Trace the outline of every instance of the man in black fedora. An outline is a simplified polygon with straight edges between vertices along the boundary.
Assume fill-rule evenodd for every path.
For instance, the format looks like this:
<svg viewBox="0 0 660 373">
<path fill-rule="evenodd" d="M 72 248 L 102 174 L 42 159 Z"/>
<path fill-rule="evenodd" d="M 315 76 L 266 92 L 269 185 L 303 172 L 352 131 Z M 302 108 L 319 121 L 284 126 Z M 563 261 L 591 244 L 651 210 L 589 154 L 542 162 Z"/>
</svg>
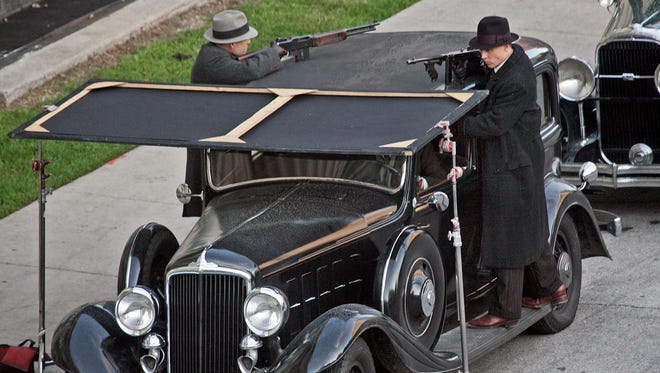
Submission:
<svg viewBox="0 0 660 373">
<path fill-rule="evenodd" d="M 191 71 L 191 83 L 220 84 L 243 84 L 262 77 L 281 68 L 282 64 L 280 59 L 286 52 L 280 47 L 276 45 L 262 50 L 243 61 L 239 61 L 239 57 L 246 55 L 251 39 L 255 38 L 258 34 L 257 30 L 250 26 L 244 13 L 237 10 L 226 10 L 214 15 L 212 23 L 212 27 L 205 32 L 204 36 L 209 42 L 202 46 Z"/>
<path fill-rule="evenodd" d="M 544 190 L 544 150 L 540 135 L 541 113 L 536 101 L 536 76 L 531 62 L 521 47 L 512 43 L 518 39 L 518 35 L 510 32 L 508 19 L 496 16 L 487 16 L 478 23 L 477 36 L 469 41 L 470 48 L 481 50 L 481 58 L 491 72 L 486 87 L 490 92 L 475 115 L 465 118 L 458 126 L 457 132 L 477 139 L 483 203 L 481 238 L 481 265 L 492 270 L 497 279 L 495 301 L 491 304 L 488 314 L 469 322 L 468 326 L 473 328 L 514 327 L 521 316 L 521 305 L 538 308 L 551 303 L 556 307 L 567 302 L 566 288 L 559 279 L 548 240 L 549 233 Z M 523 299 L 523 289 L 532 297 Z"/>
</svg>

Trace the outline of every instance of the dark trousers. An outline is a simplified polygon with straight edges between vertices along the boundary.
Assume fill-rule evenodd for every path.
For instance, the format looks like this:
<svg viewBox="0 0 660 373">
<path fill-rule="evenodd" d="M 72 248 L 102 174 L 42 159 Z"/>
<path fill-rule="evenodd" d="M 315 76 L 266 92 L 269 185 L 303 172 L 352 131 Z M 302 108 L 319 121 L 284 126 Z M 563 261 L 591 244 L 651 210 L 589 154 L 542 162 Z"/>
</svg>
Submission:
<svg viewBox="0 0 660 373">
<path fill-rule="evenodd" d="M 490 306 L 489 313 L 501 317 L 509 319 L 519 319 L 521 316 L 521 303 L 524 291 L 526 296 L 536 298 L 549 295 L 561 286 L 561 282 L 558 276 L 555 259 L 552 255 L 552 250 L 548 244 L 547 247 L 536 261 L 522 268 L 502 268 L 492 269 L 493 273 L 497 278 L 496 289 L 496 301 Z"/>
</svg>

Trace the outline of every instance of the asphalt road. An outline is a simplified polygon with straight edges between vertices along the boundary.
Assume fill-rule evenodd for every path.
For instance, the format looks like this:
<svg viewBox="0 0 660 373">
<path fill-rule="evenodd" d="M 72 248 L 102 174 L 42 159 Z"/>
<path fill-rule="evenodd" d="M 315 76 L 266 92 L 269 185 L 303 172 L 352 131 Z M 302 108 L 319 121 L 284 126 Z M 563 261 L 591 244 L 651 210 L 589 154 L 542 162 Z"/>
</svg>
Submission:
<svg viewBox="0 0 660 373">
<path fill-rule="evenodd" d="M 470 363 L 473 372 L 641 372 L 660 371 L 660 286 L 656 285 L 660 271 L 660 192 L 634 190 L 594 197 L 594 206 L 617 213 L 622 217 L 625 230 L 619 238 L 604 235 L 613 259 L 593 258 L 583 261 L 582 299 L 575 322 L 567 330 L 555 335 L 522 335 L 480 360 Z M 58 189 L 49 198 L 46 206 L 47 268 L 46 322 L 48 342 L 55 326 L 69 311 L 81 303 L 114 297 L 119 258 L 128 237 L 138 225 L 153 221 L 169 226 L 181 242 L 195 220 L 180 218 L 180 207 L 174 195 L 175 186 L 183 181 L 185 150 L 150 147 L 139 148 L 68 185 Z M 607 12 L 590 0 L 542 2 L 533 0 L 472 1 L 444 0 L 425 0 L 381 24 L 380 31 L 409 30 L 450 30 L 473 31 L 480 17 L 491 14 L 505 15 L 509 17 L 513 31 L 549 41 L 561 59 L 576 54 L 593 61 L 593 49 L 607 20 Z M 37 325 L 37 205 L 33 204 L 0 221 L 0 315 L 0 343 L 17 343 L 28 337 L 36 339 Z"/>
<path fill-rule="evenodd" d="M 613 260 L 599 257 L 584 259 L 582 263 L 582 286 L 580 303 L 575 320 L 570 327 L 555 335 L 539 335 L 523 334 L 473 364 L 470 370 L 479 372 L 660 372 L 660 285 L 657 278 L 660 273 L 660 190 L 629 189 L 612 192 L 601 195 L 590 195 L 593 207 L 616 213 L 622 218 L 623 231 L 620 237 L 603 234 Z"/>
</svg>

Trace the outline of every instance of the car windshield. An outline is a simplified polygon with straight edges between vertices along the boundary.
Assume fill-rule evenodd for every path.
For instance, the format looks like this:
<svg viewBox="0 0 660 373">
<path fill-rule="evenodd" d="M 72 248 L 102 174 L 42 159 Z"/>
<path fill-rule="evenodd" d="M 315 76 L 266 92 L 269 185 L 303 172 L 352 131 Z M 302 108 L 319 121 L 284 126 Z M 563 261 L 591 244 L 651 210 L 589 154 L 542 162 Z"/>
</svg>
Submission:
<svg viewBox="0 0 660 373">
<path fill-rule="evenodd" d="M 618 12 L 614 17 L 612 23 L 609 28 L 612 30 L 630 27 L 631 24 L 640 24 L 647 28 L 651 28 L 660 29 L 660 0 L 622 0 Z"/>
<path fill-rule="evenodd" d="M 353 183 L 364 184 L 389 191 L 395 191 L 401 187 L 406 164 L 404 156 L 380 155 L 354 155 L 320 154 L 278 153 L 254 151 L 250 152 L 240 151 L 218 151 L 212 150 L 208 152 L 209 178 L 212 189 L 218 190 L 235 184 L 265 180 L 280 179 L 321 179 Z"/>
</svg>

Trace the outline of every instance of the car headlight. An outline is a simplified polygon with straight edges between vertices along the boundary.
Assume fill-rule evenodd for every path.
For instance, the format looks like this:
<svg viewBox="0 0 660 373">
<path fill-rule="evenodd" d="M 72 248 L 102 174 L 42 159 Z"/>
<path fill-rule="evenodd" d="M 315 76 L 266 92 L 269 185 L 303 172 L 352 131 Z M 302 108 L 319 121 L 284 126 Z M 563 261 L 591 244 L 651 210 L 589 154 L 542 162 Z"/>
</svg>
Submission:
<svg viewBox="0 0 660 373">
<path fill-rule="evenodd" d="M 591 94 L 595 87 L 595 79 L 593 70 L 588 63 L 576 57 L 571 57 L 561 61 L 558 66 L 559 74 L 559 84 L 560 96 L 565 99 L 571 101 L 582 101 Z"/>
<path fill-rule="evenodd" d="M 278 289 L 270 287 L 261 287 L 253 290 L 248 294 L 244 303 L 244 318 L 250 330 L 257 335 L 261 337 L 267 337 L 276 333 L 287 322 L 289 306 L 288 300 L 284 294 Z"/>
<path fill-rule="evenodd" d="M 139 336 L 144 335 L 149 332 L 155 323 L 158 313 L 158 303 L 156 295 L 150 289 L 140 286 L 125 288 L 118 296 L 115 306 L 115 314 L 117 322 L 121 329 L 127 334 L 133 336 Z"/>
<path fill-rule="evenodd" d="M 660 64 L 656 67 L 654 75 L 654 80 L 656 88 L 660 94 Z"/>
</svg>

